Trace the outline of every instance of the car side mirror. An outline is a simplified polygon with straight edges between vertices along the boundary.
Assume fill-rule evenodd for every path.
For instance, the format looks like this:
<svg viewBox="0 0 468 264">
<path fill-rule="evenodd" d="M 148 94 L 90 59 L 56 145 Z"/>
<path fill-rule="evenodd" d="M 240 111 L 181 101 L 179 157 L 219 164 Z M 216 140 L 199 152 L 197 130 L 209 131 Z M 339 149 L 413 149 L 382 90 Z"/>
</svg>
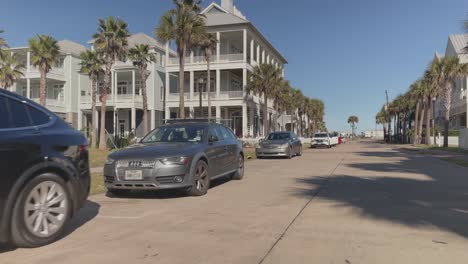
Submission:
<svg viewBox="0 0 468 264">
<path fill-rule="evenodd" d="M 208 140 L 209 140 L 210 144 L 211 143 L 219 141 L 219 138 L 217 136 L 213 135 L 211 135 Z"/>
</svg>

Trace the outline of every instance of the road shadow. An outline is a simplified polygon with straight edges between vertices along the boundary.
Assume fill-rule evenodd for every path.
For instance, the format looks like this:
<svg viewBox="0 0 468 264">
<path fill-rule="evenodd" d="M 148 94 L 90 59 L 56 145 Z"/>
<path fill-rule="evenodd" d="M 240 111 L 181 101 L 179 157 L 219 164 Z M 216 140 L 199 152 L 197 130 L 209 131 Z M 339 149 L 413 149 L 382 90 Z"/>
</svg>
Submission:
<svg viewBox="0 0 468 264">
<path fill-rule="evenodd" d="M 88 200 L 80 210 L 73 217 L 65 228 L 64 234 L 57 240 L 59 240 L 69 235 L 93 219 L 97 216 L 99 212 L 100 206 L 99 204 Z M 0 254 L 3 253 L 16 250 L 18 248 L 8 244 L 0 244 Z"/>
<path fill-rule="evenodd" d="M 423 156 L 403 154 L 397 152 L 385 153 L 377 151 L 363 152 L 353 153 L 359 156 L 383 158 L 403 155 L 404 157 L 396 161 L 378 162 L 372 162 L 372 159 L 358 159 L 349 164 L 341 165 L 366 171 L 365 176 L 356 175 L 357 172 L 328 176 L 309 178 L 297 178 L 302 187 L 294 189 L 296 195 L 319 198 L 336 202 L 338 207 L 350 207 L 355 208 L 361 217 L 389 221 L 413 227 L 434 227 L 457 234 L 468 239 L 468 169 Z M 382 161 L 382 159 L 373 159 L 377 161 Z M 358 162 L 362 160 L 367 162 Z"/>
</svg>

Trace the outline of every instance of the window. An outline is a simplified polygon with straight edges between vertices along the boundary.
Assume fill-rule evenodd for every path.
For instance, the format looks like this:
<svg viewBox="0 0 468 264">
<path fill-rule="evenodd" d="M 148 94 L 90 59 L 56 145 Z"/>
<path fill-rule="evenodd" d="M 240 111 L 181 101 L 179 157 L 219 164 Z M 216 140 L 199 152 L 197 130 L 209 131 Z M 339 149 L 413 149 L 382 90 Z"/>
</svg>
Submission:
<svg viewBox="0 0 468 264">
<path fill-rule="evenodd" d="M 202 141 L 204 134 L 205 127 L 197 125 L 191 125 L 187 126 L 167 126 L 158 128 L 153 131 L 145 137 L 142 141 L 143 143 L 164 142 L 177 142 L 198 143 Z"/>
<path fill-rule="evenodd" d="M 21 102 L 11 99 L 7 99 L 6 97 L 6 103 L 8 110 L 10 114 L 10 118 L 12 122 L 12 126 L 10 127 L 17 128 L 32 126 L 32 123 L 28 114 L 28 112 L 27 105 Z"/>
<path fill-rule="evenodd" d="M 119 81 L 117 85 L 117 94 L 128 94 L 127 91 L 127 82 L 125 81 Z"/>
<path fill-rule="evenodd" d="M 8 112 L 7 109 L 6 100 L 8 99 L 4 98 L 6 97 L 0 96 L 0 129 L 9 128 L 11 127 L 11 123 L 12 123 L 11 117 Z"/>
<path fill-rule="evenodd" d="M 48 115 L 41 111 L 37 109 L 30 106 L 26 106 L 29 111 L 30 116 L 33 122 L 33 124 L 37 126 L 45 124 L 50 120 L 50 117 Z"/>
<path fill-rule="evenodd" d="M 237 140 L 237 138 L 232 131 L 232 130 L 224 126 L 220 126 L 221 129 L 224 133 L 223 134 L 225 138 L 232 140 Z"/>
<path fill-rule="evenodd" d="M 212 136 L 216 136 L 219 140 L 220 136 L 220 134 L 219 136 L 218 131 L 215 126 L 210 126 L 209 129 L 209 135 L 210 137 Z"/>
<path fill-rule="evenodd" d="M 218 137 L 220 141 L 224 140 L 229 139 L 230 136 L 229 135 L 226 130 L 225 130 L 223 126 L 218 126 L 220 125 L 216 126 L 217 134 L 218 132 Z"/>
</svg>

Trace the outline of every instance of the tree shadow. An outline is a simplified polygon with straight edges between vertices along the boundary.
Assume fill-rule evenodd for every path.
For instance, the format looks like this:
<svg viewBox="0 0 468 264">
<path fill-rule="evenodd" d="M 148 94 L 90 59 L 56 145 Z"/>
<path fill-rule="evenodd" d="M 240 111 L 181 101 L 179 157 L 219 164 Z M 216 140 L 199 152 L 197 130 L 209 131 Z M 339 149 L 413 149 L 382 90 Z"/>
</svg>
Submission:
<svg viewBox="0 0 468 264">
<path fill-rule="evenodd" d="M 80 210 L 73 217 L 65 228 L 64 234 L 57 240 L 59 240 L 69 235 L 82 226 L 93 219 L 97 216 L 99 212 L 100 206 L 99 204 L 88 200 Z M 3 253 L 16 250 L 18 248 L 9 244 L 0 244 L 0 254 Z"/>
<path fill-rule="evenodd" d="M 367 163 L 359 163 L 359 159 L 349 164 L 341 165 L 366 171 L 365 176 L 356 175 L 356 173 L 335 175 L 326 177 L 302 178 L 296 180 L 304 187 L 293 190 L 298 195 L 318 198 L 337 202 L 336 206 L 357 208 L 360 216 L 373 219 L 390 221 L 413 227 L 435 226 L 440 229 L 454 233 L 468 239 L 468 169 L 452 165 L 436 159 L 399 153 L 377 152 L 357 152 L 357 156 L 377 157 L 376 161 L 383 161 L 379 157 L 383 158 L 396 156 L 405 157 L 393 162 L 371 162 L 373 159 L 365 159 Z"/>
</svg>

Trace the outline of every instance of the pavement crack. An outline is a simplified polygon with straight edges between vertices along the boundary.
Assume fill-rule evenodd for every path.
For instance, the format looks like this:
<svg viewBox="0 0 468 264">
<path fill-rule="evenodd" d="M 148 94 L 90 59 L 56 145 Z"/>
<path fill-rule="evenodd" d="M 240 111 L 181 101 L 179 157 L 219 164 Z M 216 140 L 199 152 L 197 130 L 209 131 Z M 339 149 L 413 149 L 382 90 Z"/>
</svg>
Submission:
<svg viewBox="0 0 468 264">
<path fill-rule="evenodd" d="M 345 154 L 342 158 L 332 170 L 327 174 L 326 179 L 323 185 L 318 189 L 316 191 L 311 197 L 304 205 L 299 211 L 296 215 L 287 226 L 283 232 L 281 234 L 275 241 L 268 251 L 267 252 L 258 263 L 258 264 L 262 264 L 271 253 L 276 246 L 280 242 L 291 227 L 303 212 L 320 192 L 327 187 L 330 180 L 330 176 L 332 176 L 336 170 L 342 163 L 346 158 L 347 154 Z"/>
</svg>

